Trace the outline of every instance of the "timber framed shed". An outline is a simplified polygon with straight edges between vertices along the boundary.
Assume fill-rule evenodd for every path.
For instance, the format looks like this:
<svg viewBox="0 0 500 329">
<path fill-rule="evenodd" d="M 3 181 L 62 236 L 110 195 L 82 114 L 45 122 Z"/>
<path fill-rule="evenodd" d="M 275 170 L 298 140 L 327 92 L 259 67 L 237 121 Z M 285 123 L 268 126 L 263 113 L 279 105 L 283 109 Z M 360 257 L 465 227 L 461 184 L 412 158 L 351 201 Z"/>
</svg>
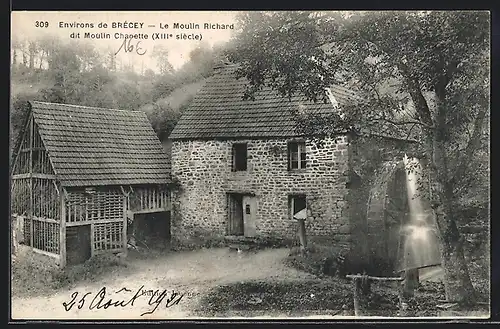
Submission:
<svg viewBox="0 0 500 329">
<path fill-rule="evenodd" d="M 11 165 L 11 215 L 21 240 L 35 251 L 56 258 L 62 268 L 68 263 L 79 263 L 101 252 L 127 252 L 127 224 L 135 215 L 154 214 L 163 214 L 168 224 L 165 229 L 170 237 L 170 162 L 160 142 L 152 128 L 144 112 L 109 109 L 32 101 L 29 106 L 24 125 L 14 148 Z"/>
</svg>

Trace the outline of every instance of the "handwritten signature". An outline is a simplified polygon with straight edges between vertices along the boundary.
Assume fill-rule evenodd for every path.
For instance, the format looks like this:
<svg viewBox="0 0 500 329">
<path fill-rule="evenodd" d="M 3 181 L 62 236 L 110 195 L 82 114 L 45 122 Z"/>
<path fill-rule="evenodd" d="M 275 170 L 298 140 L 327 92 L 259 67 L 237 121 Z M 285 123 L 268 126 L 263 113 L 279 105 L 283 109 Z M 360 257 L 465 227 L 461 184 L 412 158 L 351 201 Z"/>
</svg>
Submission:
<svg viewBox="0 0 500 329">
<path fill-rule="evenodd" d="M 165 308 L 168 308 L 178 304 L 184 296 L 184 294 L 173 291 L 169 294 L 166 289 L 162 291 L 158 290 L 144 290 L 144 284 L 135 293 L 131 298 L 121 298 L 114 300 L 107 296 L 107 291 L 106 287 L 102 287 L 95 295 L 88 305 L 90 298 L 86 299 L 93 292 L 88 292 L 82 295 L 77 290 L 71 294 L 71 300 L 68 302 L 63 302 L 62 304 L 68 313 L 76 304 L 78 309 L 82 309 L 83 307 L 87 306 L 89 310 L 100 309 L 107 309 L 111 307 L 122 307 L 133 306 L 136 300 L 144 296 L 149 297 L 148 305 L 153 307 L 152 309 L 141 314 L 141 316 L 154 313 L 164 301 Z M 116 294 L 125 292 L 130 293 L 134 291 L 126 288 L 122 288 L 114 293 Z"/>
<path fill-rule="evenodd" d="M 132 39 L 128 38 L 126 38 L 115 53 L 116 56 L 122 49 L 125 53 L 129 53 L 135 51 L 139 55 L 144 55 L 147 51 L 140 46 L 141 42 L 139 39 L 135 45 L 131 43 Z"/>
</svg>

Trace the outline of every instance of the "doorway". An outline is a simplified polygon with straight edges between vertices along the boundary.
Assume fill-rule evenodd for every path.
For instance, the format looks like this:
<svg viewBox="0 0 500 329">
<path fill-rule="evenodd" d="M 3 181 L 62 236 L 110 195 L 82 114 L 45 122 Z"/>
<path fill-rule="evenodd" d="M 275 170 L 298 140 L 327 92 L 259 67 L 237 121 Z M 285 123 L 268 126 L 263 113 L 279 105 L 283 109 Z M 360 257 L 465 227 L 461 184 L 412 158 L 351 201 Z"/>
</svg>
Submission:
<svg viewBox="0 0 500 329">
<path fill-rule="evenodd" d="M 79 226 L 72 226 L 66 228 L 66 248 L 67 264 L 70 265 L 82 264 L 87 260 L 91 258 L 92 251 L 91 250 L 91 232 L 90 225 L 81 225 Z"/>
<path fill-rule="evenodd" d="M 228 193 L 228 224 L 227 233 L 231 236 L 237 236 L 254 237 L 256 233 L 255 217 L 256 211 L 256 207 L 255 196 L 237 193 Z"/>
<path fill-rule="evenodd" d="M 170 221 L 170 211 L 164 211 L 162 212 L 155 212 L 135 213 L 134 218 L 128 229 L 129 234 L 133 237 L 132 242 L 139 247 L 145 247 L 151 249 L 163 249 L 169 246 L 171 236 Z"/>
</svg>

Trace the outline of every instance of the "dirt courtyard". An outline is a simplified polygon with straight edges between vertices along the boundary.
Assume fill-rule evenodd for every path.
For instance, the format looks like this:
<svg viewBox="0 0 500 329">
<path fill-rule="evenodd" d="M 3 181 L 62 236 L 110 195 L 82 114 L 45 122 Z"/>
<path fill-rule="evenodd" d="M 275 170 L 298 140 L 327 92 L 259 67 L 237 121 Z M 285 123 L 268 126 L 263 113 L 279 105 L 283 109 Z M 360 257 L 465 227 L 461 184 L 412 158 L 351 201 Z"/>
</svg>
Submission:
<svg viewBox="0 0 500 329">
<path fill-rule="evenodd" d="M 68 289 L 60 289 L 48 295 L 32 297 L 21 297 L 12 295 L 12 319 L 159 319 L 185 318 L 194 316 L 192 313 L 200 299 L 209 289 L 219 285 L 256 280 L 267 280 L 291 281 L 311 278 L 313 276 L 286 266 L 282 263 L 289 253 L 289 249 L 267 249 L 256 252 L 238 253 L 225 248 L 170 253 L 153 258 L 143 259 L 131 257 L 125 260 L 127 267 L 126 271 L 114 273 L 94 282 L 79 283 Z"/>
</svg>

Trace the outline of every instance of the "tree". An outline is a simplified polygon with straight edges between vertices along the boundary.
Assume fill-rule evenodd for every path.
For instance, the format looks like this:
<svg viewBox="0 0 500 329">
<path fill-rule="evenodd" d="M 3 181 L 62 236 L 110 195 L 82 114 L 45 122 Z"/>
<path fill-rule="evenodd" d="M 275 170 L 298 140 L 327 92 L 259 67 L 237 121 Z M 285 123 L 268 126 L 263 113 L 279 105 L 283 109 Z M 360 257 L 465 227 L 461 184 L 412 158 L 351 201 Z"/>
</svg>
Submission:
<svg viewBox="0 0 500 329">
<path fill-rule="evenodd" d="M 78 100 L 82 94 L 80 88 L 82 86 L 81 81 L 81 62 L 74 48 L 68 44 L 58 43 L 58 47 L 54 49 L 48 58 L 48 64 L 50 77 L 53 82 L 53 86 L 45 89 L 41 91 L 45 100 L 50 102 L 73 103 Z"/>
<path fill-rule="evenodd" d="M 268 85 L 286 97 L 298 92 L 317 102 L 325 98 L 325 88 L 335 83 L 349 86 L 363 96 L 364 102 L 347 108 L 345 117 L 332 116 L 329 120 L 314 120 L 314 130 L 305 124 L 304 132 L 320 131 L 324 134 L 332 134 L 347 130 L 358 135 L 372 135 L 375 127 L 380 134 L 381 126 L 389 135 L 401 132 L 399 139 L 412 134 L 417 137 L 419 149 L 424 158 L 431 183 L 432 206 L 436 214 L 445 278 L 445 290 L 448 301 L 474 301 L 475 295 L 464 257 L 463 240 L 454 210 L 460 191 L 468 188 L 468 177 L 474 176 L 473 160 L 485 142 L 485 123 L 488 119 L 489 107 L 489 17 L 487 12 L 437 12 L 374 12 L 350 14 L 313 14 L 308 12 L 246 13 L 240 17 L 242 29 L 234 41 L 237 46 L 228 53 L 231 60 L 240 63 L 239 75 L 249 79 L 246 97 L 252 97 L 253 93 L 263 85 Z"/>
<path fill-rule="evenodd" d="M 20 48 L 21 43 L 17 38 L 13 37 L 11 41 L 11 53 L 12 59 L 11 63 L 13 68 L 16 68 L 18 64 L 18 52 Z"/>
<path fill-rule="evenodd" d="M 30 69 L 34 69 L 35 58 L 37 54 L 38 50 L 38 46 L 36 41 L 30 41 L 28 45 L 29 57 L 29 67 Z"/>
<path fill-rule="evenodd" d="M 169 61 L 168 58 L 169 51 L 161 45 L 156 45 L 153 50 L 152 55 L 156 60 L 157 64 L 159 70 L 162 75 L 170 74 L 174 71 L 173 67 Z"/>
<path fill-rule="evenodd" d="M 170 106 L 166 105 L 161 105 L 157 103 L 153 103 L 150 110 L 147 112 L 147 116 L 150 122 L 158 137 L 163 142 L 167 136 L 168 137 L 180 117 L 181 113 L 177 110 L 173 110 Z"/>
</svg>

